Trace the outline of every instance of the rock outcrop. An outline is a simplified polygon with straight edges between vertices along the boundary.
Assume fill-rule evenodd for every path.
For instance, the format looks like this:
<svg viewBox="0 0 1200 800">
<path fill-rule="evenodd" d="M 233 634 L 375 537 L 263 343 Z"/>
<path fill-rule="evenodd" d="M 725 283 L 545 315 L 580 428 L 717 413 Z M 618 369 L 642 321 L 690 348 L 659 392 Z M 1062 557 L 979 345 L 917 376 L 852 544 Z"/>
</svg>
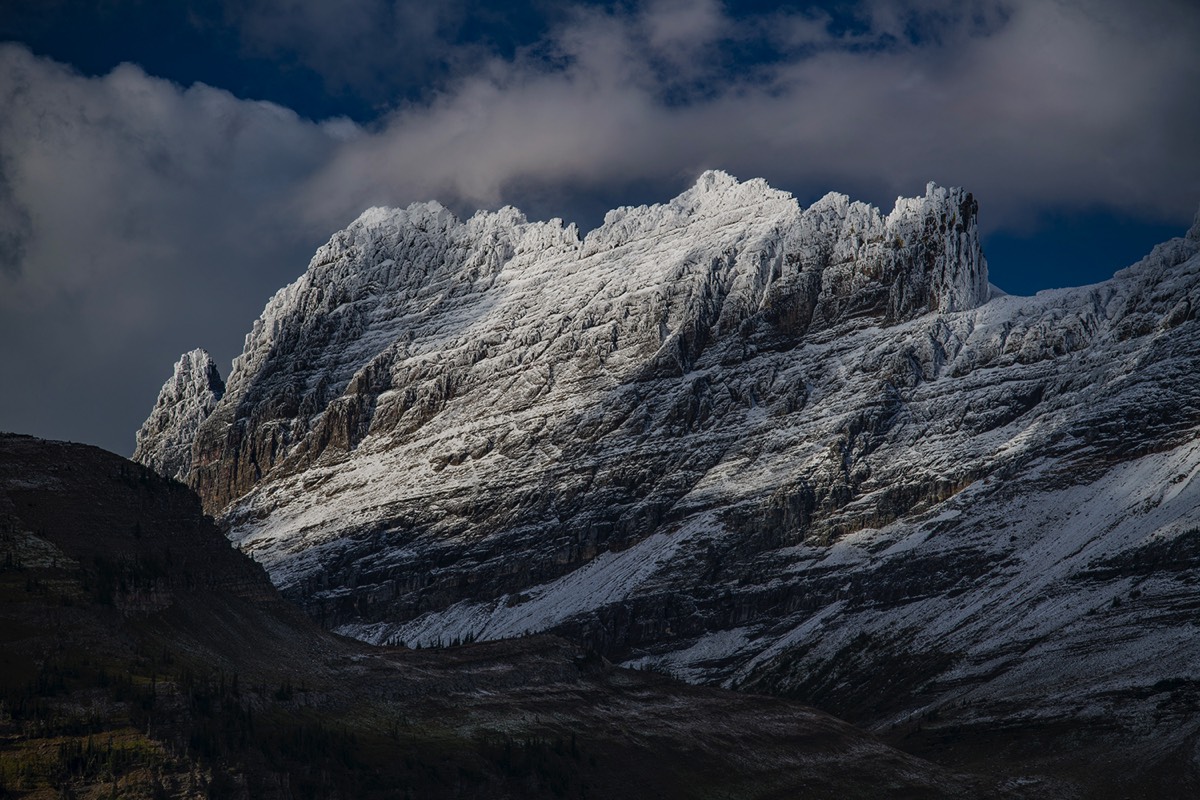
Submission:
<svg viewBox="0 0 1200 800">
<path fill-rule="evenodd" d="M 215 363 L 207 351 L 196 349 L 183 355 L 174 367 L 173 373 L 161 389 L 153 410 L 138 432 L 133 460 L 144 464 L 164 476 L 185 481 L 191 472 L 192 448 L 198 428 L 211 413 L 224 394 L 225 387 Z"/>
</svg>

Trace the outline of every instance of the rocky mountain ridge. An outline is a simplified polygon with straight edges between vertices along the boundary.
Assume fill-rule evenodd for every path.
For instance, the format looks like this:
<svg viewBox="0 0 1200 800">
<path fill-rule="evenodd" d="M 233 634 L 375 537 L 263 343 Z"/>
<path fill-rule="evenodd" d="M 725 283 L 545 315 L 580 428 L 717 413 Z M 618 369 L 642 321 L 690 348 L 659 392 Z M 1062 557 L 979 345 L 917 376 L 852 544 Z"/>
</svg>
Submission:
<svg viewBox="0 0 1200 800">
<path fill-rule="evenodd" d="M 554 630 L 626 663 L 663 668 L 689 679 L 793 695 L 900 736 L 940 727 L 961 739 L 1014 722 L 1047 731 L 1065 718 L 1101 737 L 1139 725 L 1156 736 L 1152 764 L 1179 757 L 1195 726 L 1180 716 L 1194 694 L 1190 616 L 1200 564 L 1192 561 L 1200 485 L 1194 485 L 1200 405 L 1196 308 L 1200 301 L 1200 223 L 1103 284 L 1019 298 L 989 287 L 972 195 L 931 185 L 923 198 L 899 199 L 890 214 L 833 194 L 806 209 L 764 183 L 709 173 L 666 205 L 617 210 L 584 239 L 558 221 L 531 223 L 512 208 L 459 221 L 435 203 L 369 211 L 318 252 L 305 275 L 276 295 L 256 322 L 219 403 L 196 429 L 188 480 L 281 589 L 327 626 L 372 642 L 426 643 Z"/>
</svg>

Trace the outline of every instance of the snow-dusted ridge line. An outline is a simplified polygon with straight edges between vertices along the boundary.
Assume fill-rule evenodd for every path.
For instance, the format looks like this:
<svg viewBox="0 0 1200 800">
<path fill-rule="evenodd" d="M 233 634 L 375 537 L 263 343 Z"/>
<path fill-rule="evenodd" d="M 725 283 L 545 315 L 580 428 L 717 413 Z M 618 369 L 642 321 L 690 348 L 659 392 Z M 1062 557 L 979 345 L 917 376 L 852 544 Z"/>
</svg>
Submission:
<svg viewBox="0 0 1200 800">
<path fill-rule="evenodd" d="M 797 269 L 780 263 L 779 250 L 796 245 L 809 251 L 790 255 L 828 263 L 826 285 L 805 288 L 831 301 L 830 315 L 837 316 L 844 297 L 873 284 L 888 317 L 899 318 L 933 307 L 948 311 L 980 304 L 989 294 L 970 195 L 929 185 L 925 198 L 900 199 L 886 220 L 874 208 L 832 193 L 803 213 L 792 197 L 759 181 L 739 183 L 725 173 L 709 172 L 670 204 L 618 209 L 583 242 L 560 222 L 530 223 L 515 209 L 479 213 L 463 224 L 437 203 L 414 204 L 407 209 L 372 209 L 318 252 L 304 276 L 274 296 L 253 328 L 229 378 L 228 398 L 208 428 L 229 428 L 232 412 L 269 382 L 290 348 L 306 348 L 305 358 L 319 358 L 302 383 L 290 377 L 285 391 L 308 402 L 297 409 L 281 409 L 290 421 L 234 475 L 208 476 L 215 453 L 204 443 L 198 450 L 197 486 L 217 504 L 250 487 L 284 450 L 292 452 L 331 398 L 342 392 L 361 369 L 381 371 L 382 361 L 425 356 L 443 357 L 448 345 L 460 344 L 466 327 L 485 336 L 501 336 L 521 323 L 529 308 L 563 305 L 565 311 L 546 320 L 559 328 L 608 322 L 650 297 L 659 324 L 637 319 L 631 332 L 645 348 L 689 347 L 696 332 L 685 330 L 664 346 L 663 340 L 689 323 L 696 302 L 719 301 L 726 319 L 713 320 L 728 328 L 790 288 L 776 280 Z M 655 243 L 666 258 L 651 275 L 612 274 L 612 262 L 640 256 L 626 249 Z M 698 262 L 687 241 L 718 237 L 711 254 Z M 691 306 L 664 303 L 675 288 L 692 291 Z M 726 257 L 737 254 L 743 263 L 756 256 L 761 261 L 750 270 Z M 902 279 L 882 288 L 890 272 Z M 931 238 L 930 223 L 944 229 Z M 311 349 L 320 336 L 320 353 Z"/>
<path fill-rule="evenodd" d="M 630 664 L 659 664 L 691 680 L 790 692 L 824 704 L 871 704 L 869 674 L 933 665 L 870 724 L 889 724 L 972 697 L 978 720 L 1000 719 L 1018 673 L 1037 715 L 1065 713 L 1051 684 L 1070 666 L 1063 649 L 1106 664 L 1105 624 L 1121 626 L 1135 644 L 1111 650 L 1124 671 L 1154 681 L 1179 679 L 1178 659 L 1136 657 L 1136 640 L 1174 642 L 1184 635 L 1200 562 L 1200 499 L 1191 488 L 1200 418 L 1200 227 L 1167 243 L 1104 283 L 1016 298 L 989 286 L 972 195 L 930 184 L 922 198 L 900 199 L 889 214 L 833 193 L 803 210 L 789 194 L 713 171 L 670 203 L 617 210 L 585 238 L 559 221 L 531 222 L 511 207 L 459 220 L 435 202 L 367 212 L 318 251 L 304 276 L 275 295 L 255 324 L 218 403 L 195 430 L 189 478 L 238 544 L 262 563 L 278 586 L 332 628 L 376 642 L 432 643 L 554 630 Z M 1094 672 L 1067 693 L 1080 704 L 1132 679 Z M 1128 600 L 1135 584 L 1153 607 L 1140 611 Z M 1168 494 L 1136 481 L 1167 481 Z"/>
</svg>

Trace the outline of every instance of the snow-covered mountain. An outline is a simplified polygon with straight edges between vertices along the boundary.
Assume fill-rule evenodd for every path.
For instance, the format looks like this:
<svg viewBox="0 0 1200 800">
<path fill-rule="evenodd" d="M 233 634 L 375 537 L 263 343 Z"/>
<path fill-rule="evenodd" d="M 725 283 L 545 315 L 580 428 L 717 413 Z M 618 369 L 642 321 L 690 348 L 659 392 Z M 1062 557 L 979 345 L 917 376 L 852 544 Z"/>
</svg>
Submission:
<svg viewBox="0 0 1200 800">
<path fill-rule="evenodd" d="M 688 679 L 794 695 L 881 730 L 1051 725 L 1066 717 L 1125 735 L 1136 722 L 1157 759 L 1198 731 L 1186 712 L 1200 697 L 1195 610 L 1200 603 L 1200 322 L 1200 224 L 1102 284 L 1012 298 L 989 286 L 970 193 L 933 186 L 887 213 L 833 193 L 807 208 L 765 184 L 710 172 L 669 204 L 615 210 L 586 238 L 558 220 L 531 223 L 512 207 L 460 221 L 436 203 L 368 211 L 318 251 L 305 275 L 273 297 L 247 337 L 223 395 L 196 427 L 194 392 L 180 392 L 178 415 L 162 397 L 141 435 L 137 458 L 169 474 L 181 469 L 241 547 L 263 563 L 277 585 L 330 627 L 372 642 L 433 643 L 555 630 L 627 663 L 665 668 Z M 194 431 L 189 464 L 168 443 Z"/>
</svg>

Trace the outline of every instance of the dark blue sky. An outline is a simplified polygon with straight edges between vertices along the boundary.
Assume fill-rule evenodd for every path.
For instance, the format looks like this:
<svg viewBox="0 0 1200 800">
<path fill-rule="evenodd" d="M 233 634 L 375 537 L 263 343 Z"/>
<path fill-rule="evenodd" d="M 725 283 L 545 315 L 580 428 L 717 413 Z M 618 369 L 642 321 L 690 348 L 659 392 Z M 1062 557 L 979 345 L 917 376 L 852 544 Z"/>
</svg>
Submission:
<svg viewBox="0 0 1200 800">
<path fill-rule="evenodd" d="M 335 0 L 7 0 L 0 10 L 0 121 L 0 368 L 19 389 L 0 396 L 0 428 L 90 441 L 125 454 L 177 352 L 205 345 L 226 367 L 269 294 L 301 273 L 313 249 L 368 205 L 438 198 L 460 212 L 512 203 L 534 218 L 560 216 L 592 228 L 610 206 L 668 200 L 707 167 L 765 179 L 807 203 L 834 189 L 889 209 L 896 195 L 922 194 L 926 180 L 967 187 L 979 198 L 993 283 L 1014 294 L 1100 281 L 1186 228 L 1200 200 L 1200 3 L 1156 0 L 1140 4 L 1043 0 L 929 0 L 775 4 L 682 0 L 609 3 Z"/>
</svg>

